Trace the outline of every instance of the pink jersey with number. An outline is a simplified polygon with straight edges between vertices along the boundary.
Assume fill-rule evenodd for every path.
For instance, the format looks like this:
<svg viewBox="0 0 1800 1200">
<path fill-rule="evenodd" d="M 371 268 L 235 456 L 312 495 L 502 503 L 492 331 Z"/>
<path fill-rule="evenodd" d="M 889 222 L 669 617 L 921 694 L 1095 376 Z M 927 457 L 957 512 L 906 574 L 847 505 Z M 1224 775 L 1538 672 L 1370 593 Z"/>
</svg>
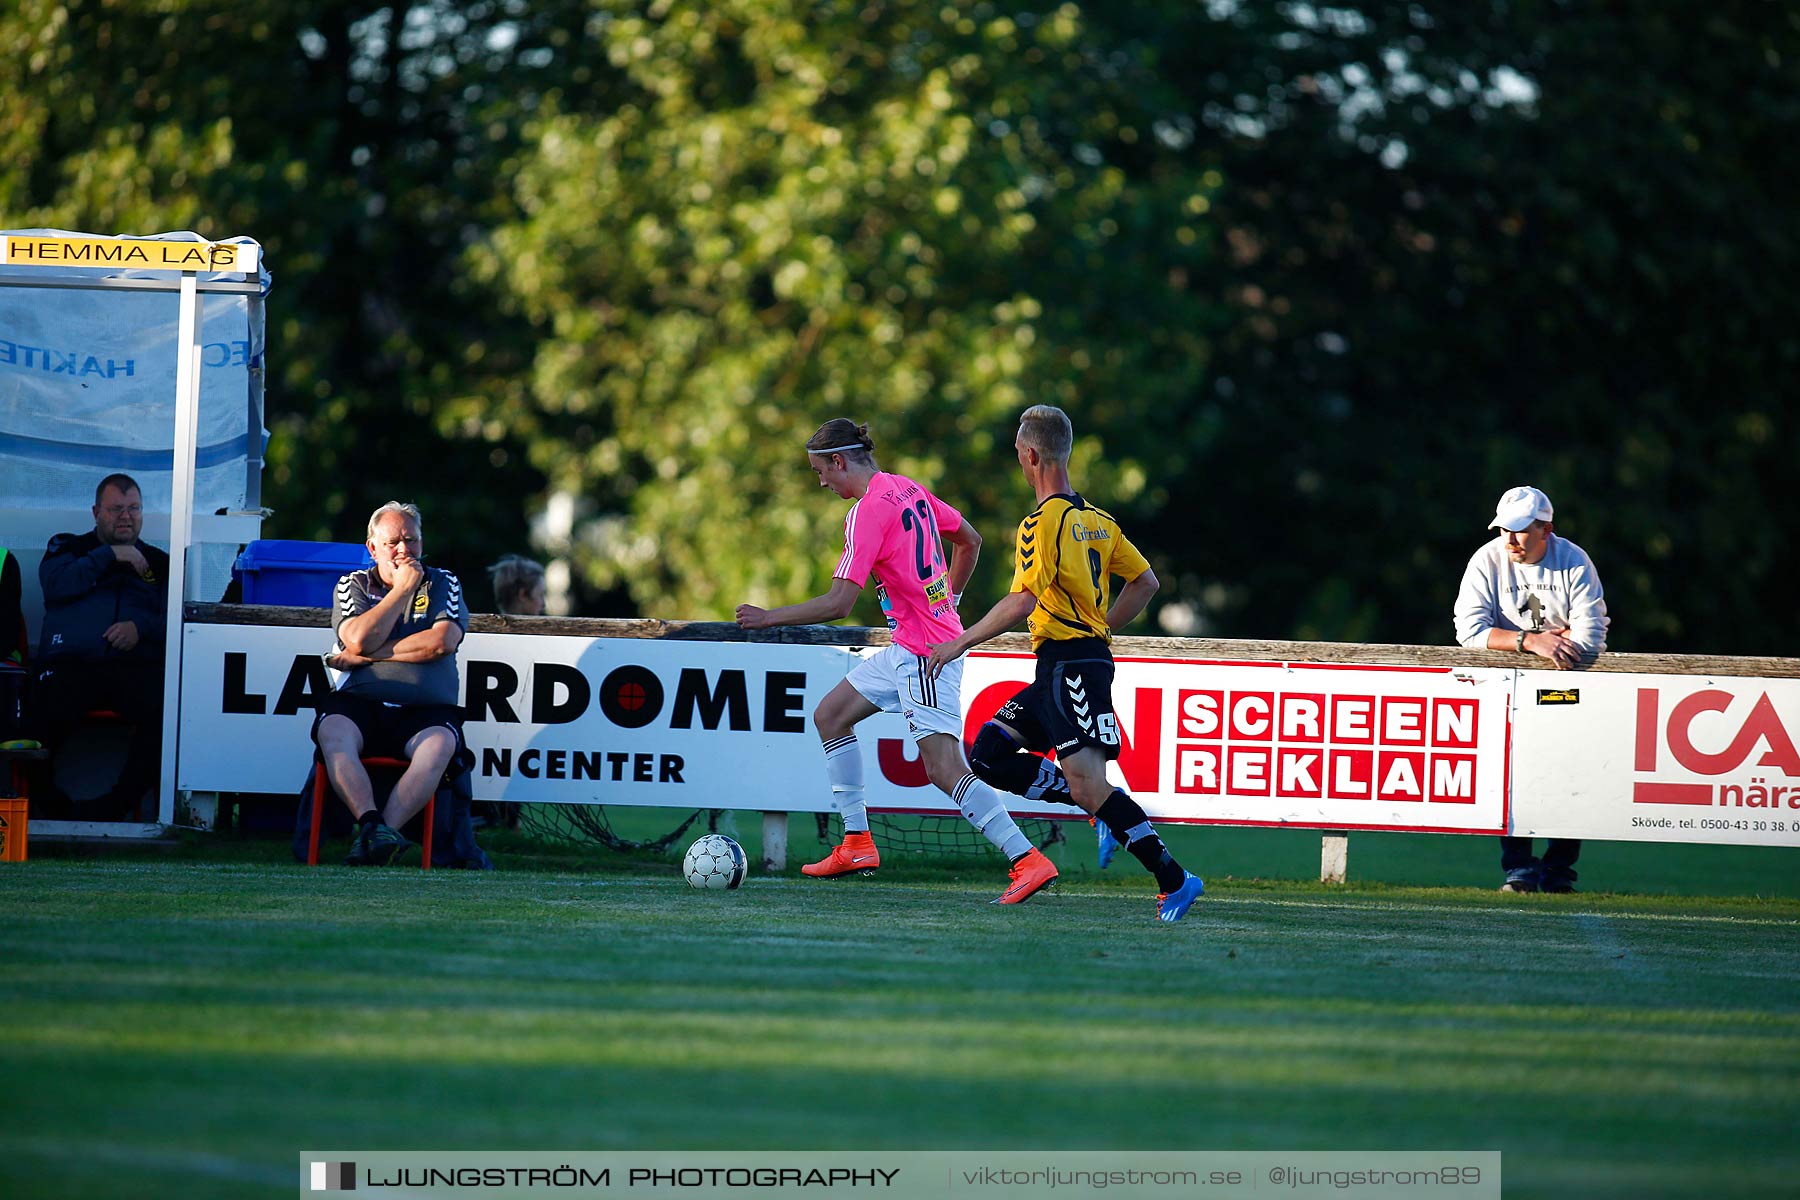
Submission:
<svg viewBox="0 0 1800 1200">
<path fill-rule="evenodd" d="M 964 521 L 960 513 L 913 480 L 880 471 L 872 477 L 867 491 L 850 509 L 845 521 L 845 550 L 834 571 L 834 576 L 864 587 L 872 572 L 878 584 L 883 611 L 895 642 L 917 655 L 928 654 L 930 645 L 952 640 L 964 631 L 954 605 L 940 533 L 957 531 Z"/>
</svg>

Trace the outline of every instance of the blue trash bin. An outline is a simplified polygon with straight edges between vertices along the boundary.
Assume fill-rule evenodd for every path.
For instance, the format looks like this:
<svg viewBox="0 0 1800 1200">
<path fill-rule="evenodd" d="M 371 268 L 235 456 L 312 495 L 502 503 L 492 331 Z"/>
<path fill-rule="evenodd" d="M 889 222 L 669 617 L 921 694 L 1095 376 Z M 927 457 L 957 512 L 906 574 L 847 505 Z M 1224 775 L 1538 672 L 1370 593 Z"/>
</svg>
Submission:
<svg viewBox="0 0 1800 1200">
<path fill-rule="evenodd" d="M 362 543 L 329 543 L 287 540 L 261 540 L 249 543 L 237 558 L 232 574 L 241 584 L 243 603 L 250 604 L 331 608 L 335 584 L 344 574 L 371 566 L 373 561 Z"/>
</svg>

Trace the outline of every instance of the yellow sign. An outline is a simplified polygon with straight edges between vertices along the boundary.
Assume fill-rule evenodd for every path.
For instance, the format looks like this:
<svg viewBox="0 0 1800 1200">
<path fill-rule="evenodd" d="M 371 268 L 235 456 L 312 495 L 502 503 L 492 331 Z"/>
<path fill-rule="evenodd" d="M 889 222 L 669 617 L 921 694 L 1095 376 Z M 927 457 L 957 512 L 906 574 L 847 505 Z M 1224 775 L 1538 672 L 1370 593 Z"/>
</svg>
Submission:
<svg viewBox="0 0 1800 1200">
<path fill-rule="evenodd" d="M 185 241 L 7 235 L 0 238 L 0 262 L 7 266 L 106 267 L 127 269 L 220 272 L 256 272 L 259 247 L 252 244 L 216 243 Z"/>
</svg>

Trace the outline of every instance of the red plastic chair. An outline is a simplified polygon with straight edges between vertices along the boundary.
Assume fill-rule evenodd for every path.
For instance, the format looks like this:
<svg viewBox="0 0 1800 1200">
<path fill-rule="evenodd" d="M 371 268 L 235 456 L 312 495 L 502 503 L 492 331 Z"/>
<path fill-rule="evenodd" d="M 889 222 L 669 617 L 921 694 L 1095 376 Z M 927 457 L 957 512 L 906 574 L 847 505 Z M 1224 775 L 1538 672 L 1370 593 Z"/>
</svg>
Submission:
<svg viewBox="0 0 1800 1200">
<path fill-rule="evenodd" d="M 309 866 L 317 866 L 324 802 L 331 791 L 323 760 L 316 760 L 307 861 Z M 422 810 L 424 822 L 421 870 L 431 870 L 431 864 L 435 815 L 436 787 Z M 374 767 L 398 769 L 404 771 L 411 763 L 407 759 L 379 756 L 363 756 L 360 760 L 365 768 Z"/>
</svg>

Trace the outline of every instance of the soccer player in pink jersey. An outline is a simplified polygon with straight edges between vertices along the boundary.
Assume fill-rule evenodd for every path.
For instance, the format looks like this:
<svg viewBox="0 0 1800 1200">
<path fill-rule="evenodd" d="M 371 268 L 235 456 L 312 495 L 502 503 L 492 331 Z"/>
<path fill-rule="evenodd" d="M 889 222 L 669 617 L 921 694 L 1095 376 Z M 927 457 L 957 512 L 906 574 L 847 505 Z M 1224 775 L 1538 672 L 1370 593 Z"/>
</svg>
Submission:
<svg viewBox="0 0 1800 1200">
<path fill-rule="evenodd" d="M 845 830 L 844 841 L 824 859 L 801 868 L 813 878 L 874 871 L 880 856 L 869 831 L 862 759 L 853 726 L 880 711 L 902 714 L 931 782 L 953 798 L 966 819 L 1010 860 L 1009 885 L 994 903 L 1018 904 L 1057 878 L 1056 868 L 1017 827 L 996 791 L 971 772 L 962 745 L 961 658 L 934 676 L 925 666 L 930 646 L 962 635 L 955 601 L 973 572 L 982 539 L 959 512 L 910 479 L 878 470 L 867 428 L 840 417 L 824 424 L 806 444 L 809 464 L 824 487 L 853 502 L 845 521 L 845 549 L 835 568 L 830 592 L 803 603 L 767 610 L 745 603 L 736 609 L 737 624 L 747 629 L 828 622 L 847 616 L 873 573 L 894 644 L 866 658 L 822 700 L 813 717 L 826 757 L 827 774 Z M 940 535 L 953 547 L 947 564 Z"/>
</svg>

